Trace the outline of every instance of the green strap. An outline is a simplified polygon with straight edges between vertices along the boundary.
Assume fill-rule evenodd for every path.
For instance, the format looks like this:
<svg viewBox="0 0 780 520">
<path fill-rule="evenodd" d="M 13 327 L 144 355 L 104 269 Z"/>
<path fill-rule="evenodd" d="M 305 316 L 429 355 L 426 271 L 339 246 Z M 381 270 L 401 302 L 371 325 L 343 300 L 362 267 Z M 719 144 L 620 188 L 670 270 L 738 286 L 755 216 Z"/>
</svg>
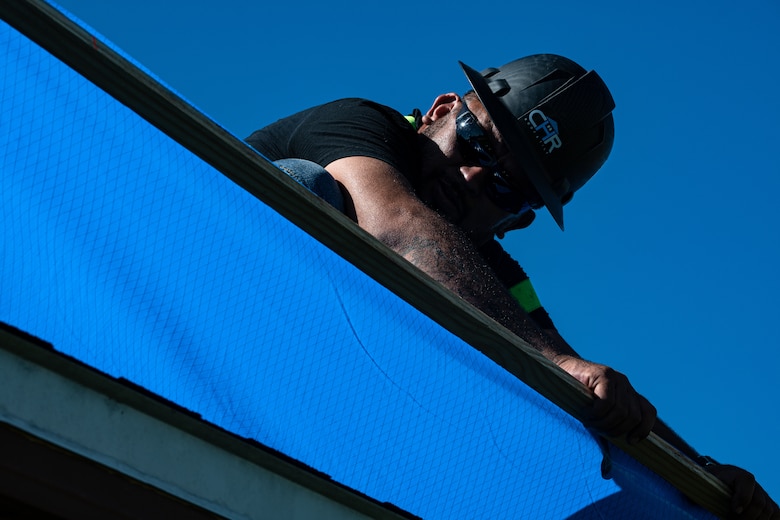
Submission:
<svg viewBox="0 0 780 520">
<path fill-rule="evenodd" d="M 537 295 L 529 279 L 527 279 L 510 288 L 510 292 L 514 298 L 518 301 L 520 305 L 526 313 L 530 313 L 542 306 Z"/>
<path fill-rule="evenodd" d="M 408 122 L 412 125 L 415 130 L 419 129 L 417 127 L 416 118 L 412 115 L 406 115 L 405 117 Z"/>
</svg>

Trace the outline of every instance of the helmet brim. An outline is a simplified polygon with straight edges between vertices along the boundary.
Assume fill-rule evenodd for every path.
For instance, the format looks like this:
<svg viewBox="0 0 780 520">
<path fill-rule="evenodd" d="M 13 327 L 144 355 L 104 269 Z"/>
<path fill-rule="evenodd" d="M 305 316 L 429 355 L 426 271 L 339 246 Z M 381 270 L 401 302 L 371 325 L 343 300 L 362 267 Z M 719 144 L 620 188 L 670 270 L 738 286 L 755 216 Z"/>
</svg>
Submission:
<svg viewBox="0 0 780 520">
<path fill-rule="evenodd" d="M 511 112 L 492 91 L 484 78 L 480 73 L 463 63 L 459 62 L 472 88 L 487 112 L 513 157 L 522 168 L 524 174 L 536 190 L 550 214 L 563 231 L 563 206 L 558 194 L 552 188 L 547 175 L 532 146 L 522 129 L 519 122 Z"/>
</svg>

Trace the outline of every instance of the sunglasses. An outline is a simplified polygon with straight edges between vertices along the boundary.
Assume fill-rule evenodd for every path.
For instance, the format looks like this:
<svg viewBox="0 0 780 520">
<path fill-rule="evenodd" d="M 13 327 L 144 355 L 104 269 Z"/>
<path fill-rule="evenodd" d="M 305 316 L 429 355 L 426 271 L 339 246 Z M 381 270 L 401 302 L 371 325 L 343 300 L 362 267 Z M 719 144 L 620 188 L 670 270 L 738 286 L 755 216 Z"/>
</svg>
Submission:
<svg viewBox="0 0 780 520">
<path fill-rule="evenodd" d="M 468 164 L 477 165 L 490 170 L 491 174 L 491 181 L 486 187 L 486 194 L 496 206 L 506 212 L 519 215 L 533 209 L 539 209 L 544 204 L 534 201 L 530 201 L 519 193 L 509 184 L 505 173 L 501 169 L 490 141 L 490 137 L 481 126 L 476 116 L 469 110 L 464 102 L 462 107 L 456 119 L 456 133 L 459 152 Z"/>
</svg>

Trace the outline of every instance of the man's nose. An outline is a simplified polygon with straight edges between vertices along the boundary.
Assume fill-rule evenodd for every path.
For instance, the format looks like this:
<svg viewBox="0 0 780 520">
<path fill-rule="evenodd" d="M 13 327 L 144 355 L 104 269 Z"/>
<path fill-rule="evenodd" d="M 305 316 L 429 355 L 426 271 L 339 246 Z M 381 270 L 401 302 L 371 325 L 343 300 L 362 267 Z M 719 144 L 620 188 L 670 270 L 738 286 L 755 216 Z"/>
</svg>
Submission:
<svg viewBox="0 0 780 520">
<path fill-rule="evenodd" d="M 489 181 L 490 175 L 490 169 L 483 166 L 476 165 L 472 166 L 461 166 L 460 169 L 461 174 L 465 180 L 468 187 L 475 194 L 479 194 L 484 188 L 485 183 Z"/>
</svg>

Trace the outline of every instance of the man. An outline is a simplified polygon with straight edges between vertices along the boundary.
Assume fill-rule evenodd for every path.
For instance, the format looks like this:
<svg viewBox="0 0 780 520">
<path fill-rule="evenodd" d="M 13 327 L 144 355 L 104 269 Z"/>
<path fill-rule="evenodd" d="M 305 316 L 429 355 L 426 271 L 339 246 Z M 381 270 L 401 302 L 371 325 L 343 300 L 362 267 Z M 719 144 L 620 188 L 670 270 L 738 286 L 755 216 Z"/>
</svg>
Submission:
<svg viewBox="0 0 780 520">
<path fill-rule="evenodd" d="M 501 247 L 494 237 L 532 224 L 536 210 L 544 206 L 563 229 L 563 205 L 601 167 L 611 151 L 614 133 L 612 96 L 599 76 L 560 56 L 546 54 L 523 58 L 480 74 L 461 63 L 473 90 L 464 96 L 448 92 L 437 97 L 427 112 L 405 117 L 391 109 L 366 100 L 344 99 L 306 110 L 251 134 L 247 142 L 420 269 L 519 336 L 590 389 L 595 397 L 593 408 L 587 411 L 586 425 L 610 437 L 626 436 L 629 442 L 639 442 L 653 429 L 693 458 L 699 455 L 659 421 L 654 407 L 632 387 L 627 378 L 609 367 L 584 360 L 562 339 L 537 299 L 523 270 Z M 707 469 L 735 487 L 734 509 L 750 514 L 779 515 L 777 507 L 747 473 L 731 466 L 709 465 Z"/>
</svg>

